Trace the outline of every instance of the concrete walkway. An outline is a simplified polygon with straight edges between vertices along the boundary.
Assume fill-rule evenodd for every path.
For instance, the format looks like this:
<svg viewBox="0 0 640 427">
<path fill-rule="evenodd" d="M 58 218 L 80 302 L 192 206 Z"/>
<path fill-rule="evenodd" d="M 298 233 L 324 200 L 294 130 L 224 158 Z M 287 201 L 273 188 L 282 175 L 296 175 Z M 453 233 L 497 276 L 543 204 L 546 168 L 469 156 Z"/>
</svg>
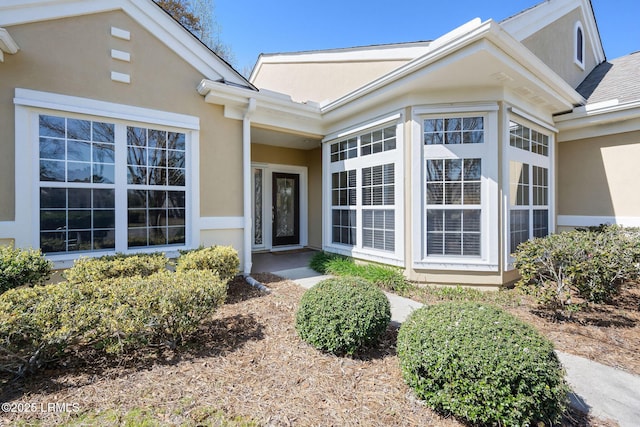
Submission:
<svg viewBox="0 0 640 427">
<path fill-rule="evenodd" d="M 622 427 L 640 427 L 640 377 L 584 358 L 557 351 L 558 356 L 566 371 L 566 378 L 573 391 L 570 399 L 573 406 L 583 412 L 587 412 L 598 418 L 614 420 Z M 320 281 L 330 277 L 321 275 L 307 267 L 298 267 L 273 272 L 273 274 L 293 280 L 301 286 L 308 289 Z M 386 293 L 391 303 L 392 323 L 401 324 L 411 312 L 421 307 L 421 303 L 392 294 Z"/>
</svg>

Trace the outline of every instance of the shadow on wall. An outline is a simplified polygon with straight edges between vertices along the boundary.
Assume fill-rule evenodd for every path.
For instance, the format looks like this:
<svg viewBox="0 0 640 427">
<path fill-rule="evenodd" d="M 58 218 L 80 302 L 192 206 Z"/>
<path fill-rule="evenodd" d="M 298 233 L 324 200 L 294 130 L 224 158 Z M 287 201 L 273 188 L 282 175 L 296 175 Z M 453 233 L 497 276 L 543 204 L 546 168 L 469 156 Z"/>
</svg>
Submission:
<svg viewBox="0 0 640 427">
<path fill-rule="evenodd" d="M 560 143 L 558 159 L 558 215 L 610 217 L 640 217 L 640 194 L 637 190 L 637 184 L 640 180 L 640 131 L 637 131 Z"/>
</svg>

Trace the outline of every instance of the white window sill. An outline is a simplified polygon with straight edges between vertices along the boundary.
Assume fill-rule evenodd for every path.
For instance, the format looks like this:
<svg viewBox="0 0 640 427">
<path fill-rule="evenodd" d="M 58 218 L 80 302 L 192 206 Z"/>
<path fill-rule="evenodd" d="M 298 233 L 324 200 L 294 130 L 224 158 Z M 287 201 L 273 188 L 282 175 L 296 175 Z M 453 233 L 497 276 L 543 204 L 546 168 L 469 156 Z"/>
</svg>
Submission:
<svg viewBox="0 0 640 427">
<path fill-rule="evenodd" d="M 440 259 L 426 259 L 419 261 L 413 261 L 413 268 L 416 270 L 442 270 L 465 271 L 494 272 L 498 272 L 499 268 L 498 264 L 486 262 L 481 260 L 467 259 L 459 259 L 444 258 Z"/>
<path fill-rule="evenodd" d="M 368 261 L 399 267 L 404 267 L 404 263 L 403 259 L 396 257 L 394 253 L 379 251 L 370 251 L 359 248 L 339 245 L 326 245 L 323 249 L 325 251 L 355 258 Z"/>
</svg>

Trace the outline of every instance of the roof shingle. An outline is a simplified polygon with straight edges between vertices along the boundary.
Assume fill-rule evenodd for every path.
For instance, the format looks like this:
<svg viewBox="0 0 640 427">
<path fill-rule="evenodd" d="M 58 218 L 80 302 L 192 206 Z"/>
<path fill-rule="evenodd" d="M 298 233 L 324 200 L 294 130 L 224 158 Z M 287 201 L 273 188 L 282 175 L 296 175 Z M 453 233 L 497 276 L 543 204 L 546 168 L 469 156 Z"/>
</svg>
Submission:
<svg viewBox="0 0 640 427">
<path fill-rule="evenodd" d="M 609 100 L 616 99 L 621 103 L 625 103 L 640 100 L 640 52 L 636 52 L 610 61 L 605 61 L 597 66 L 576 89 L 581 95 L 587 99 L 587 104 L 591 104 Z"/>
</svg>

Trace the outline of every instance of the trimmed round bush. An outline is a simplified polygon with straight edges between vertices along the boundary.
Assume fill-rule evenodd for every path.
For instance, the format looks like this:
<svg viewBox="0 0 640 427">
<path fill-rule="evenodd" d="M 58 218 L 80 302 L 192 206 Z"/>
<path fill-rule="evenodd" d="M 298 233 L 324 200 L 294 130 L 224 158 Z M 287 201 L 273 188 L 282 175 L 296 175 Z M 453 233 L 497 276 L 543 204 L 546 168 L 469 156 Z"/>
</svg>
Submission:
<svg viewBox="0 0 640 427">
<path fill-rule="evenodd" d="M 548 425 L 559 421 L 566 405 L 568 388 L 564 380 L 564 372 L 554 352 L 552 343 L 530 326 L 496 307 L 470 302 L 453 302 L 424 307 L 413 312 L 400 329 L 396 346 L 404 380 L 427 405 L 440 412 L 453 415 L 474 424 L 523 425 L 542 422 Z"/>
<path fill-rule="evenodd" d="M 379 338 L 386 329 L 391 319 L 390 304 L 385 294 L 377 287 L 362 279 L 351 277 L 342 277 L 324 280 L 307 291 L 301 299 L 300 305 L 296 315 L 296 329 L 300 337 L 308 343 L 321 350 L 336 354 L 353 354 L 356 350 L 373 343 Z"/>
</svg>

